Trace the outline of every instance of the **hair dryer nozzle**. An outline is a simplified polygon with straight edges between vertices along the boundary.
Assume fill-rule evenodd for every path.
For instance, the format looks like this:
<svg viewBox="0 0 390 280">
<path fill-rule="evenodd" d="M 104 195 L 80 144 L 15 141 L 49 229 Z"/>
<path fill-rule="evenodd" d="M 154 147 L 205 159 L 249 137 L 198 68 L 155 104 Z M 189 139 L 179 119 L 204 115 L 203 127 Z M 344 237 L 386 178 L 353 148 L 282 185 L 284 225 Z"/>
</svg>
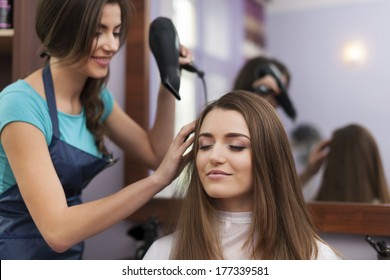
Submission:
<svg viewBox="0 0 390 280">
<path fill-rule="evenodd" d="M 179 91 L 180 87 L 180 73 L 179 60 L 180 42 L 175 27 L 170 19 L 163 17 L 158 17 L 151 23 L 149 33 L 149 44 L 158 66 L 162 82 L 165 87 L 172 92 L 172 93 L 179 101 L 180 99 Z"/>
<path fill-rule="evenodd" d="M 176 84 L 176 86 L 171 84 L 171 80 L 168 78 L 167 78 L 168 76 L 164 78 L 162 78 L 162 84 L 175 96 L 177 100 L 181 100 L 180 94 L 179 93 L 176 88 L 177 86 Z"/>
</svg>

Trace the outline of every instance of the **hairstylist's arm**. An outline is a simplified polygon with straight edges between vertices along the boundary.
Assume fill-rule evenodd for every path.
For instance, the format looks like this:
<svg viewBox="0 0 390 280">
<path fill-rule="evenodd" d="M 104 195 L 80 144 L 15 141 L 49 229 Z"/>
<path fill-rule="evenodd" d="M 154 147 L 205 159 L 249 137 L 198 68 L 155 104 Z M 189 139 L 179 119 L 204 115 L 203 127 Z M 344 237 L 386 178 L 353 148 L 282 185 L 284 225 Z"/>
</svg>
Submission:
<svg viewBox="0 0 390 280">
<path fill-rule="evenodd" d="M 33 219 L 41 233 L 51 248 L 58 252 L 63 252 L 75 244 L 105 230 L 130 215 L 144 204 L 174 179 L 184 159 L 183 153 L 193 143 L 193 138 L 186 139 L 195 127 L 193 123 L 183 127 L 170 146 L 164 159 L 154 174 L 144 179 L 127 186 L 115 193 L 100 199 L 68 208 L 64 192 L 51 160 L 45 139 L 40 130 L 30 124 L 18 122 L 14 122 L 6 126 L 0 135 L 2 143 L 24 200 Z"/>
<path fill-rule="evenodd" d="M 328 152 L 327 148 L 328 148 L 331 141 L 332 140 L 325 140 L 318 143 L 310 153 L 307 164 L 304 170 L 300 175 L 300 179 L 303 187 L 320 169 L 326 158 L 328 154 Z"/>
<path fill-rule="evenodd" d="M 111 140 L 119 146 L 132 157 L 142 162 L 152 169 L 156 169 L 163 158 L 171 143 L 174 135 L 175 105 L 175 97 L 162 85 L 160 85 L 157 102 L 157 109 L 154 124 L 150 130 L 146 131 L 142 128 L 133 120 L 116 104 L 115 104 L 112 112 L 106 121 L 107 134 Z M 192 60 L 192 53 L 186 48 L 181 45 L 181 55 L 179 58 L 179 64 L 181 65 L 190 63 Z"/>
</svg>

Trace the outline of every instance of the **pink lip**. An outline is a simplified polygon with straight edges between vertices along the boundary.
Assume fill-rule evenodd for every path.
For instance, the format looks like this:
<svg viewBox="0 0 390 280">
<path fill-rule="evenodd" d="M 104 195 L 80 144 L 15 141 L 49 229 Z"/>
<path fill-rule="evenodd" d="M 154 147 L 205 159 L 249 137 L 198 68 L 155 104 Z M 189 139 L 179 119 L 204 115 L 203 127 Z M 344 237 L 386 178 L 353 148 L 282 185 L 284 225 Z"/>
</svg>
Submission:
<svg viewBox="0 0 390 280">
<path fill-rule="evenodd" d="M 227 173 L 223 171 L 219 170 L 212 170 L 207 173 L 206 174 L 207 177 L 211 179 L 217 180 L 218 179 L 222 179 L 227 177 L 231 175 L 230 173 Z"/>
<path fill-rule="evenodd" d="M 101 57 L 93 56 L 92 59 L 99 65 L 103 67 L 105 67 L 109 65 L 111 58 L 112 57 Z"/>
</svg>

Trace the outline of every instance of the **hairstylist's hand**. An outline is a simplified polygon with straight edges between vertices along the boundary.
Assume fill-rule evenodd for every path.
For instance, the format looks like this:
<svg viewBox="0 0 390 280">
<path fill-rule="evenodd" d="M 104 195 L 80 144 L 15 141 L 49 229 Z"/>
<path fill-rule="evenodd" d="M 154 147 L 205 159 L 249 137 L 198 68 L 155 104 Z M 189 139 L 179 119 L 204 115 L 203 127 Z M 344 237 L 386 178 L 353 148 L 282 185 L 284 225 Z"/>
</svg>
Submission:
<svg viewBox="0 0 390 280">
<path fill-rule="evenodd" d="M 313 175 L 318 172 L 326 158 L 329 152 L 327 148 L 328 148 L 331 142 L 331 140 L 324 140 L 317 144 L 311 152 L 308 159 L 308 165 L 312 171 Z"/>
<path fill-rule="evenodd" d="M 195 122 L 191 122 L 182 128 L 174 139 L 160 165 L 153 175 L 164 187 L 170 184 L 180 173 L 184 167 L 185 163 L 187 162 L 186 158 L 192 155 L 188 154 L 184 155 L 185 151 L 189 148 L 194 141 L 194 137 L 189 135 L 194 131 L 195 126 Z"/>
<path fill-rule="evenodd" d="M 262 86 L 262 85 L 276 93 L 274 94 L 279 94 L 281 90 L 280 89 L 277 84 L 276 80 L 270 75 L 266 75 L 262 77 L 258 79 L 257 79 L 253 82 L 252 87 L 255 88 Z"/>
<path fill-rule="evenodd" d="M 191 51 L 186 47 L 182 45 L 180 45 L 180 47 L 179 64 L 182 65 L 188 64 L 192 62 L 193 60 L 193 56 Z"/>
<path fill-rule="evenodd" d="M 253 88 L 257 88 L 261 86 L 264 86 L 269 89 L 269 91 L 273 93 L 274 94 L 266 95 L 262 96 L 269 101 L 269 102 L 275 109 L 278 105 L 276 98 L 275 100 L 275 95 L 280 94 L 280 89 L 277 84 L 276 80 L 270 75 L 266 75 L 256 80 L 255 80 L 252 85 Z"/>
<path fill-rule="evenodd" d="M 325 160 L 329 152 L 328 148 L 331 142 L 331 140 L 324 140 L 317 144 L 310 153 L 308 160 L 307 165 L 303 173 L 300 177 L 301 177 L 302 184 L 304 184 L 308 182 L 312 176 L 313 176 L 318 172 Z"/>
</svg>

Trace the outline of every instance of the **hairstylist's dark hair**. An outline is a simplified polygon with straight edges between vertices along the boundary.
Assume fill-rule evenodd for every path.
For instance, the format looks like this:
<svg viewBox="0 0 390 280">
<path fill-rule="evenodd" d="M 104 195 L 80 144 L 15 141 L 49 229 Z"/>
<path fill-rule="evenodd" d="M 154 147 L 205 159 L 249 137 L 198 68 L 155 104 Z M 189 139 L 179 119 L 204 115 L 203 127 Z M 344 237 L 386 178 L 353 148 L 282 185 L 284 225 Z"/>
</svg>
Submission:
<svg viewBox="0 0 390 280">
<path fill-rule="evenodd" d="M 256 72 L 262 65 L 266 66 L 268 63 L 272 63 L 276 65 L 282 74 L 286 76 L 286 85 L 288 88 L 290 81 L 291 77 L 290 73 L 285 65 L 278 60 L 273 58 L 268 58 L 263 56 L 259 56 L 248 60 L 242 67 L 239 72 L 237 76 L 233 86 L 233 90 L 242 90 L 253 91 L 252 85 L 255 80 L 260 78 L 256 76 Z"/>
<path fill-rule="evenodd" d="M 120 46 L 122 46 L 125 42 L 132 10 L 131 3 L 127 0 L 40 0 L 37 5 L 36 20 L 36 33 L 42 42 L 44 51 L 50 56 L 58 58 L 61 62 L 69 65 L 81 62 L 86 62 L 90 56 L 93 48 L 93 44 L 99 26 L 103 8 L 105 4 L 111 3 L 118 4 L 121 10 L 121 23 Z M 99 150 L 104 154 L 108 154 L 107 150 L 104 144 L 104 130 L 100 120 L 104 110 L 104 106 L 100 96 L 101 91 L 108 79 L 108 74 L 105 78 L 99 79 L 88 78 L 81 94 L 80 98 L 85 111 L 87 122 L 87 127 L 94 135 L 96 144 Z"/>
</svg>

